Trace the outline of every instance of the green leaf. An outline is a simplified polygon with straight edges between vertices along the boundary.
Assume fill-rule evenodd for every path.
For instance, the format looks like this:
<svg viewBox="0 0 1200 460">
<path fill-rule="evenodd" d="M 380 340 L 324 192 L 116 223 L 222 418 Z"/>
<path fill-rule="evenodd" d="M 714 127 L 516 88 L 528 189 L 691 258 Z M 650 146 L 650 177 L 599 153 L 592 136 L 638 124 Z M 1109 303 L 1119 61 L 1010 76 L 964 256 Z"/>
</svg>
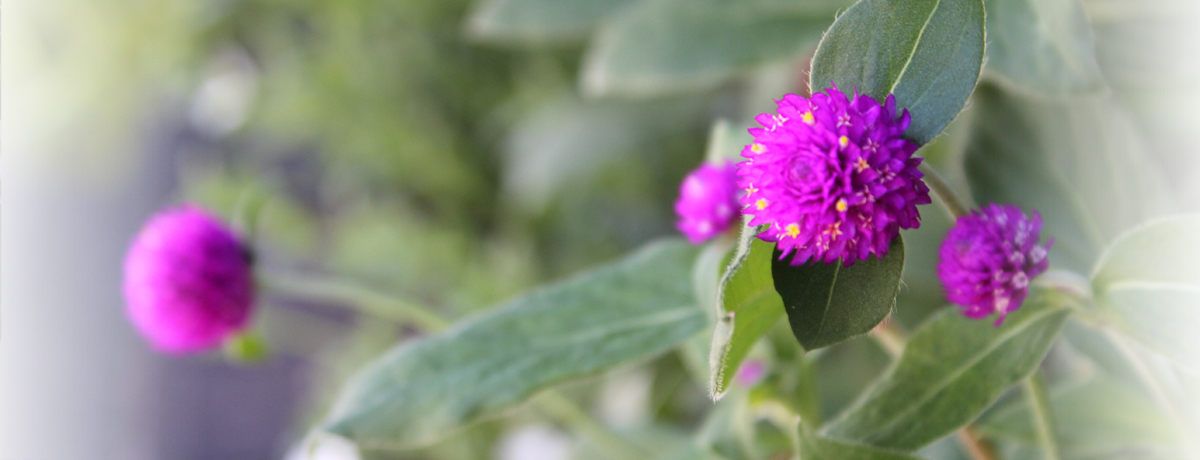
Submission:
<svg viewBox="0 0 1200 460">
<path fill-rule="evenodd" d="M 917 460 L 918 458 L 907 454 L 849 442 L 821 437 L 807 433 L 801 430 L 800 441 L 800 458 L 804 460 L 844 460 L 848 459 L 861 460 Z"/>
<path fill-rule="evenodd" d="M 626 96 L 643 97 L 710 88 L 739 73 L 768 62 L 797 59 L 819 39 L 823 30 L 830 24 L 837 9 L 846 5 L 848 0 L 813 0 L 801 1 L 767 0 L 734 1 L 724 0 L 648 0 L 627 10 L 599 30 L 587 52 L 581 73 L 583 92 L 590 96 Z"/>
<path fill-rule="evenodd" d="M 782 298 L 793 333 L 802 346 L 807 350 L 825 347 L 868 332 L 877 325 L 890 313 L 898 293 L 905 257 L 903 238 L 898 236 L 893 241 L 886 256 L 882 258 L 874 257 L 859 261 L 847 267 L 840 263 L 827 264 L 818 262 L 797 266 L 790 265 L 791 257 L 779 261 L 780 252 L 776 251 L 772 257 L 771 268 L 775 289 Z"/>
<path fill-rule="evenodd" d="M 501 42 L 517 42 L 529 44 L 543 44 L 583 38 L 604 18 L 633 2 L 633 0 L 483 0 L 472 10 L 467 20 L 466 29 L 468 36 L 479 40 Z"/>
<path fill-rule="evenodd" d="M 987 84 L 975 91 L 973 132 L 966 148 L 965 169 L 977 203 L 1006 203 L 1020 205 L 1026 212 L 1039 211 L 1044 221 L 1042 238 L 1056 238 L 1050 253 L 1050 264 L 1082 273 L 1089 272 L 1102 249 L 1122 232 L 1172 209 L 1172 200 L 1164 188 L 1161 173 L 1145 154 L 1143 144 L 1130 119 L 1108 97 L 1058 101 L 1021 96 Z"/>
<path fill-rule="evenodd" d="M 503 306 L 461 323 L 443 334 L 400 345 L 361 371 L 346 386 L 323 428 L 352 440 L 365 448 L 402 448 L 426 445 L 454 431 L 461 425 L 511 407 L 546 387 L 606 371 L 612 367 L 658 355 L 682 342 L 705 327 L 704 312 L 695 306 L 690 280 L 692 262 L 698 250 L 680 240 L 654 243 L 625 259 L 531 293 Z"/>
<path fill-rule="evenodd" d="M 1120 458 L 1120 453 L 1167 451 L 1175 450 L 1178 441 L 1172 435 L 1176 429 L 1155 407 L 1151 401 L 1124 385 L 1106 378 L 1099 378 L 1051 392 L 1050 403 L 1054 416 L 1056 438 L 1064 458 Z M 1027 398 L 1017 398 L 1012 403 L 997 409 L 979 423 L 979 433 L 986 436 L 1033 444 L 1038 443 Z"/>
<path fill-rule="evenodd" d="M 1106 86 L 1096 59 L 1091 27 L 1080 0 L 991 0 L 986 2 L 987 11 L 988 55 L 987 70 L 995 72 L 1003 79 L 1017 86 L 1050 95 L 1060 95 L 1066 93 L 1091 93 L 1103 91 Z"/>
<path fill-rule="evenodd" d="M 996 328 L 990 321 L 970 320 L 951 307 L 935 316 L 916 331 L 893 368 L 853 406 L 826 427 L 825 434 L 832 437 L 857 441 L 881 447 L 905 450 L 917 449 L 933 442 L 975 419 L 1004 391 L 1030 374 L 1042 360 L 1058 333 L 1068 313 L 1067 304 L 1076 300 L 1062 293 L 1048 290 L 1039 290 L 1032 293 L 1021 308 L 1007 317 L 1002 326 Z"/>
<path fill-rule="evenodd" d="M 984 6 L 982 0 L 860 0 L 837 19 L 820 43 L 813 60 L 810 84 L 814 94 L 833 82 L 844 91 L 856 90 L 882 101 L 890 94 L 895 94 L 898 107 L 908 108 L 913 118 L 904 136 L 920 144 L 928 143 L 959 113 L 977 82 L 984 56 Z"/>
<path fill-rule="evenodd" d="M 1182 216 L 1160 220 L 1134 230 L 1117 240 L 1102 256 L 1092 277 L 1092 284 L 1101 313 L 1107 322 L 1146 346 L 1171 358 L 1182 366 L 1195 370 L 1200 368 L 1200 344 L 1195 341 L 1195 325 L 1200 323 L 1200 241 L 1200 216 Z"/>
<path fill-rule="evenodd" d="M 727 270 L 721 282 L 720 306 L 720 316 L 716 325 L 710 355 L 710 394 L 713 399 L 720 399 L 727 390 L 740 365 L 752 347 L 784 314 L 783 301 L 776 292 L 771 275 L 771 259 L 775 244 L 757 239 L 755 227 L 744 227 L 739 240 L 738 249 L 733 262 Z"/>
</svg>

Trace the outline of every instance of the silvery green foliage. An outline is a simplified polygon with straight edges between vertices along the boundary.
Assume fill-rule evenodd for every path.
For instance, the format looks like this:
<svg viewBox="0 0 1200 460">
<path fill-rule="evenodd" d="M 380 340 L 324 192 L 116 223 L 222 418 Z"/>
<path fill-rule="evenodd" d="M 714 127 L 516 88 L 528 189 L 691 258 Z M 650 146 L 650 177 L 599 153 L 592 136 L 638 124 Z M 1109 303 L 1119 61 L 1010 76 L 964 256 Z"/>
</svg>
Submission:
<svg viewBox="0 0 1200 460">
<path fill-rule="evenodd" d="M 884 323 L 883 328 L 912 331 L 905 344 L 881 332 L 867 336 L 907 295 L 903 279 L 929 279 L 931 264 L 905 264 L 905 255 L 934 252 L 940 239 L 917 229 L 883 260 L 855 266 L 851 277 L 834 271 L 773 265 L 773 244 L 753 238 L 755 228 L 742 228 L 740 241 L 711 241 L 702 261 L 678 242 L 654 245 L 624 260 L 519 297 L 496 310 L 396 349 L 370 364 L 347 387 L 323 427 L 370 448 L 421 449 L 466 427 L 503 416 L 539 392 L 577 381 L 573 389 L 599 384 L 587 377 L 655 359 L 656 384 L 704 388 L 718 401 L 698 425 L 651 413 L 641 426 L 615 435 L 643 448 L 647 458 L 763 458 L 798 453 L 802 459 L 965 459 L 971 449 L 950 437 L 966 426 L 1001 458 L 1120 458 L 1123 452 L 1145 453 L 1145 458 L 1198 458 L 1196 412 L 1199 352 L 1194 338 L 1200 305 L 1200 229 L 1160 157 L 1150 153 L 1145 106 L 1133 101 L 1148 75 L 1119 68 L 1119 36 L 1134 27 L 1113 11 L 1170 8 L 1191 12 L 1187 6 L 1108 0 L 861 0 L 851 5 L 832 1 L 483 0 L 466 21 L 472 38 L 512 46 L 545 46 L 551 38 L 573 38 L 585 48 L 577 78 L 585 99 L 569 99 L 571 109 L 519 125 L 586 126 L 589 119 L 602 119 L 623 136 L 647 136 L 639 130 L 665 129 L 654 120 L 638 121 L 625 98 L 739 98 L 780 81 L 787 92 L 801 92 L 810 55 L 812 90 L 833 84 L 881 99 L 892 93 L 914 120 L 905 137 L 927 146 L 921 151 L 961 195 L 978 203 L 1001 202 L 1041 211 L 1047 236 L 1055 238 L 1050 272 L 1035 280 L 1031 297 L 999 327 L 963 318 L 953 306 L 927 305 L 928 317 Z M 532 128 L 520 131 L 512 144 L 536 146 L 545 158 L 573 159 L 577 139 L 610 142 L 584 129 L 547 129 L 557 143 L 527 142 Z M 740 365 L 750 360 L 768 365 L 767 376 L 746 386 L 736 377 Z M 548 170 L 538 199 L 548 199 L 572 178 Z M 713 158 L 735 158 L 740 145 L 725 145 L 726 134 L 714 137 Z M 755 114 L 734 110 L 716 130 L 746 125 Z M 1025 381 L 1036 372 L 1049 387 L 1048 398 L 1038 399 Z M 684 103 L 663 116 L 683 117 L 704 111 Z M 887 368 L 870 364 L 883 348 L 895 355 Z M 706 380 L 697 340 L 711 344 Z M 687 366 L 662 364 L 676 348 Z M 601 150 L 585 161 L 618 154 Z M 681 446 L 673 453 L 650 447 Z M 828 317 L 839 327 L 821 328 Z M 728 251 L 722 264 L 712 255 Z"/>
</svg>

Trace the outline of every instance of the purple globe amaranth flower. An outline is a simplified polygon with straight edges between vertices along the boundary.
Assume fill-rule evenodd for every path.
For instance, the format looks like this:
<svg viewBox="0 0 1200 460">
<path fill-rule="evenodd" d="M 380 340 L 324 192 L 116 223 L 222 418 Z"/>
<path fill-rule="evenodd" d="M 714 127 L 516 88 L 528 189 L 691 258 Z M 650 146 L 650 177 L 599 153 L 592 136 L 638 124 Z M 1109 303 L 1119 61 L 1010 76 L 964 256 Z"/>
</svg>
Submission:
<svg viewBox="0 0 1200 460">
<path fill-rule="evenodd" d="M 126 256 L 124 270 L 124 292 L 127 303 L 127 314 L 138 331 L 158 350 L 172 354 L 194 353 L 215 347 L 247 325 L 255 297 L 255 292 L 248 250 L 239 239 L 215 217 L 194 205 L 186 205 L 160 212 L 148 222 L 136 237 Z"/>
<path fill-rule="evenodd" d="M 1045 271 L 1048 266 L 1048 250 L 1055 240 L 1050 240 L 1044 245 L 1038 245 L 1042 221 L 1036 210 L 1030 218 L 1016 206 L 991 204 L 981 209 L 959 217 L 941 246 L 938 275 L 944 286 L 948 300 L 963 307 L 963 314 L 974 319 L 980 319 L 999 312 L 998 326 L 1007 314 L 1019 308 L 1027 296 L 1030 280 Z"/>
<path fill-rule="evenodd" d="M 675 210 L 678 217 L 676 228 L 694 244 L 699 244 L 727 230 L 740 214 L 737 198 L 738 190 L 735 164 L 729 160 L 722 165 L 704 163 L 687 175 L 680 187 L 680 194 L 675 204 Z"/>
<path fill-rule="evenodd" d="M 883 257 L 901 228 L 918 228 L 921 222 L 916 205 L 930 203 L 929 190 L 922 180 L 923 174 L 917 169 L 922 159 L 911 157 L 919 146 L 901 136 L 911 121 L 906 109 L 897 116 L 894 96 L 889 95 L 883 105 L 870 97 L 855 93 L 850 100 L 835 87 L 807 99 L 790 93 L 778 102 L 777 114 L 761 114 L 755 119 L 764 127 L 749 129 L 755 141 L 743 149 L 742 155 L 749 160 L 738 164 L 739 185 L 747 192 L 741 199 L 745 213 L 754 215 L 750 225 L 769 225 L 758 237 L 776 243 L 784 257 L 793 252 L 791 265 L 801 265 L 811 260 L 832 263 L 840 259 L 848 266 L 873 254 Z"/>
</svg>

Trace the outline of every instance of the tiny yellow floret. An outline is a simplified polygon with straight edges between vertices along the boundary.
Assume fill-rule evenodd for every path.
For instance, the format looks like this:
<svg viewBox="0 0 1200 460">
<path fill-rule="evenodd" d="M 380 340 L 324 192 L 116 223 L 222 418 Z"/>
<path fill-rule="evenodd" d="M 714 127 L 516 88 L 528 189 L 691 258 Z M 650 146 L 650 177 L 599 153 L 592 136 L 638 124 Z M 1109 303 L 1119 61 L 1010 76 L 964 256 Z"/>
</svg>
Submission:
<svg viewBox="0 0 1200 460">
<path fill-rule="evenodd" d="M 848 145 L 849 141 L 848 137 L 843 135 L 838 140 L 840 147 L 844 148 Z"/>
<path fill-rule="evenodd" d="M 756 201 L 756 208 L 759 210 L 763 210 L 768 205 L 768 201 L 765 199 L 760 199 Z"/>
<path fill-rule="evenodd" d="M 854 164 L 857 172 L 861 172 L 870 167 L 865 158 L 860 157 L 858 161 Z"/>
<path fill-rule="evenodd" d="M 840 199 L 836 202 L 835 206 L 838 212 L 846 211 L 848 205 L 845 199 Z"/>
<path fill-rule="evenodd" d="M 800 231 L 798 224 L 794 223 L 790 223 L 786 228 L 786 234 L 790 237 L 794 238 L 798 236 Z"/>
<path fill-rule="evenodd" d="M 756 154 L 760 154 L 764 152 L 766 150 L 764 146 L 758 143 L 754 143 L 752 144 L 751 145 L 751 151 Z"/>
<path fill-rule="evenodd" d="M 751 195 L 757 192 L 758 190 L 757 188 L 752 185 L 751 183 L 749 187 L 745 189 L 748 195 Z"/>
<path fill-rule="evenodd" d="M 815 121 L 814 117 L 811 111 L 803 113 L 801 117 L 801 118 L 803 122 L 809 125 L 813 125 Z"/>
</svg>

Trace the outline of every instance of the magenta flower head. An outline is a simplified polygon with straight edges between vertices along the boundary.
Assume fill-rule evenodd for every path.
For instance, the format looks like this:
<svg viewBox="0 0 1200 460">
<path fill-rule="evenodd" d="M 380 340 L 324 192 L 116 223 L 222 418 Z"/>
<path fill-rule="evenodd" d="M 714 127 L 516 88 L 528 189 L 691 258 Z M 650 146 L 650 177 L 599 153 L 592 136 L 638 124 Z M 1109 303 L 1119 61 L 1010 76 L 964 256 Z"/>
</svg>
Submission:
<svg viewBox="0 0 1200 460">
<path fill-rule="evenodd" d="M 1048 266 L 1048 249 L 1053 243 L 1053 238 L 1044 245 L 1038 245 L 1042 221 L 1036 210 L 1030 218 L 1016 206 L 991 204 L 980 210 L 959 217 L 941 246 L 938 275 L 944 286 L 948 300 L 963 307 L 963 314 L 975 320 L 999 313 L 998 326 L 1007 314 L 1019 308 L 1027 296 L 1030 280 L 1045 271 Z"/>
<path fill-rule="evenodd" d="M 245 327 L 250 317 L 255 295 L 248 250 L 237 237 L 216 218 L 197 206 L 186 205 L 161 212 L 150 220 L 136 237 L 126 257 L 124 289 L 129 317 L 137 330 L 158 350 L 172 354 L 183 354 L 203 351 L 219 345 L 227 338 Z"/>
<path fill-rule="evenodd" d="M 740 214 L 738 208 L 736 167 L 733 162 L 727 161 L 722 165 L 704 163 L 687 175 L 681 185 L 679 198 L 675 203 L 675 210 L 678 217 L 676 228 L 694 244 L 699 244 L 727 230 Z"/>
<path fill-rule="evenodd" d="M 911 121 L 907 109 L 897 116 L 894 96 L 889 95 L 883 105 L 870 97 L 855 93 L 850 100 L 835 87 L 807 99 L 790 93 L 778 102 L 777 114 L 761 114 L 755 119 L 764 127 L 749 129 L 755 141 L 743 149 L 742 155 L 749 160 L 738 164 L 739 186 L 747 191 L 741 200 L 745 213 L 754 215 L 750 225 L 769 225 L 758 237 L 764 240 L 775 242 L 783 257 L 793 254 L 791 265 L 801 265 L 811 260 L 832 263 L 840 259 L 848 266 L 873 254 L 883 257 L 901 228 L 919 228 L 920 216 L 916 206 L 930 203 L 929 190 L 917 168 L 922 159 L 911 157 L 919 146 L 901 136 Z"/>
</svg>

